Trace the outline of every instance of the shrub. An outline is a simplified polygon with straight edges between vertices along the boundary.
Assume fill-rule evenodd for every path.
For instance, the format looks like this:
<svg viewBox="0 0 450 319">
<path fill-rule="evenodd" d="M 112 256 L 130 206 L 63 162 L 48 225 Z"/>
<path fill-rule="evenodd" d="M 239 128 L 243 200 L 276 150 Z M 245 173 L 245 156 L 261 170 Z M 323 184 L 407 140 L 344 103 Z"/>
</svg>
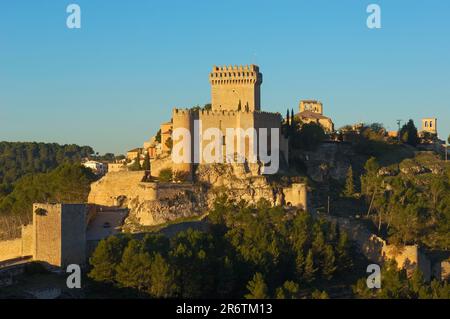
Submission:
<svg viewBox="0 0 450 319">
<path fill-rule="evenodd" d="M 173 172 L 171 168 L 165 168 L 167 169 L 162 169 L 159 174 L 159 180 L 162 182 L 169 182 L 173 180 Z"/>
</svg>

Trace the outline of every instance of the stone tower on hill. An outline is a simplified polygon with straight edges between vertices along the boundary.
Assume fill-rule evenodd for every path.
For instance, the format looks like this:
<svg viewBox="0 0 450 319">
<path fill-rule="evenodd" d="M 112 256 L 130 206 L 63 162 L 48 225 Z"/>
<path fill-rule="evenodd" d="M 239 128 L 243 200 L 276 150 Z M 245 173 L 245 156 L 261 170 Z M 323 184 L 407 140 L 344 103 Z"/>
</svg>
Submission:
<svg viewBox="0 0 450 319">
<path fill-rule="evenodd" d="M 224 163 L 230 158 L 244 157 L 247 162 L 251 162 L 252 154 L 257 152 L 264 145 L 268 145 L 268 149 L 271 154 L 281 154 L 286 164 L 288 157 L 288 142 L 281 132 L 282 116 L 278 113 L 274 113 L 261 111 L 260 98 L 260 86 L 263 78 L 257 65 L 220 67 L 215 66 L 209 76 L 209 81 L 211 85 L 211 94 L 212 100 L 211 109 L 203 109 L 199 110 L 174 108 L 172 112 L 172 132 L 181 131 L 189 132 L 189 143 L 190 147 L 176 152 L 177 157 L 185 159 L 181 162 L 173 163 L 172 167 L 173 171 L 184 173 L 191 179 L 193 171 L 193 163 L 200 164 L 206 164 L 201 157 L 202 151 L 198 151 L 196 156 L 196 150 L 203 150 L 211 142 L 201 137 L 206 136 L 209 129 L 217 129 L 221 132 L 223 140 L 219 142 L 220 146 L 218 163 Z M 242 139 L 236 135 L 229 140 L 226 139 L 228 129 L 259 132 L 265 130 L 267 133 L 266 140 L 259 139 L 255 141 L 244 133 Z M 185 142 L 184 138 L 176 137 L 172 134 L 173 145 L 181 141 Z M 234 149 L 235 153 L 227 153 L 227 145 Z M 272 131 L 274 135 L 275 142 L 272 148 Z M 245 150 L 237 154 L 236 150 Z"/>
<path fill-rule="evenodd" d="M 211 86 L 211 102 L 213 111 L 236 111 L 240 110 L 245 111 L 260 111 L 260 89 L 263 79 L 262 75 L 259 71 L 259 67 L 255 65 L 248 66 L 224 66 L 222 67 L 214 66 L 209 78 Z"/>
<path fill-rule="evenodd" d="M 33 258 L 34 260 L 48 263 L 50 265 L 60 267 L 65 267 L 70 264 L 84 265 L 86 260 L 86 230 L 87 208 L 85 204 L 33 204 L 33 211 Z"/>
</svg>

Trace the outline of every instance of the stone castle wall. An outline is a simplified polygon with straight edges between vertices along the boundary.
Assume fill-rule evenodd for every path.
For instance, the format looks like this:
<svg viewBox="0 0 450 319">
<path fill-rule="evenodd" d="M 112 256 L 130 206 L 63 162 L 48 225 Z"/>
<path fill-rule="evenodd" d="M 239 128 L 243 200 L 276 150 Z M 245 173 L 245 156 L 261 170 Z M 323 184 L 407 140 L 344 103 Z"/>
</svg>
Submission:
<svg viewBox="0 0 450 319">
<path fill-rule="evenodd" d="M 22 240 L 23 239 L 19 238 L 17 239 L 4 241 L 0 241 L 0 261 L 3 261 L 17 258 L 22 257 Z"/>
<path fill-rule="evenodd" d="M 22 256 L 33 256 L 34 248 L 34 226 L 32 225 L 22 226 L 22 234 L 21 238 L 22 242 Z"/>
<path fill-rule="evenodd" d="M 22 232 L 21 237 L 13 240 L 0 241 L 0 262 L 3 261 L 18 258 L 29 256 L 32 256 L 34 252 L 34 247 L 33 232 L 34 230 L 33 225 L 22 226 Z"/>
<path fill-rule="evenodd" d="M 36 204 L 33 206 L 33 210 L 34 240 L 35 242 L 33 255 L 35 260 L 44 261 L 52 265 L 60 265 L 61 259 L 61 223 L 60 212 L 61 210 L 60 205 L 54 205 L 52 206 Z M 42 213 L 41 213 L 37 210 L 42 210 Z"/>
<path fill-rule="evenodd" d="M 72 264 L 85 265 L 86 259 L 86 230 L 87 226 L 86 222 L 87 218 L 87 206 L 83 204 L 76 205 L 72 204 L 73 205 L 63 205 L 60 212 L 61 218 L 61 227 L 62 231 L 61 236 L 61 256 L 60 265 L 65 266 Z"/>
<path fill-rule="evenodd" d="M 92 184 L 88 199 L 89 203 L 105 206 L 126 206 L 128 200 L 135 198 L 139 198 L 142 200 L 155 200 L 157 197 L 157 191 L 154 183 L 141 183 L 144 176 L 144 171 L 131 172 L 126 171 L 122 172 L 108 173 L 100 180 Z"/>
<path fill-rule="evenodd" d="M 187 130 L 190 134 L 191 139 L 190 162 L 196 162 L 194 156 L 194 142 L 195 136 L 194 123 L 195 119 L 200 121 L 198 132 L 201 132 L 203 138 L 199 140 L 201 150 L 205 150 L 207 145 L 211 144 L 211 140 L 207 139 L 205 133 L 209 129 L 220 129 L 223 136 L 227 136 L 227 129 L 241 129 L 245 130 L 255 128 L 257 133 L 257 139 L 259 139 L 259 130 L 263 128 L 267 129 L 267 149 L 271 151 L 271 128 L 279 130 L 279 138 L 274 146 L 276 151 L 280 151 L 284 154 L 284 158 L 288 159 L 288 143 L 282 135 L 280 129 L 282 117 L 277 113 L 263 112 L 259 111 L 253 112 L 225 111 L 204 111 L 194 112 L 190 110 L 174 109 L 172 114 L 173 124 L 173 129 L 183 128 Z M 185 171 L 192 174 L 192 165 L 188 163 L 173 164 L 173 169 L 179 171 Z M 249 158 L 251 144 L 249 137 L 244 136 L 244 141 L 245 158 Z M 236 135 L 233 139 L 233 148 L 236 154 L 242 147 L 240 141 Z M 219 143 L 225 144 L 222 148 L 222 160 L 225 161 L 226 155 L 226 143 L 230 142 L 227 138 Z M 203 155 L 196 160 L 203 164 Z M 258 153 L 260 141 L 257 140 L 256 149 Z M 181 157 L 185 154 L 181 152 L 176 154 Z M 157 176 L 154 171 L 152 166 L 152 175 Z M 174 143 L 181 141 L 174 138 Z"/>
</svg>

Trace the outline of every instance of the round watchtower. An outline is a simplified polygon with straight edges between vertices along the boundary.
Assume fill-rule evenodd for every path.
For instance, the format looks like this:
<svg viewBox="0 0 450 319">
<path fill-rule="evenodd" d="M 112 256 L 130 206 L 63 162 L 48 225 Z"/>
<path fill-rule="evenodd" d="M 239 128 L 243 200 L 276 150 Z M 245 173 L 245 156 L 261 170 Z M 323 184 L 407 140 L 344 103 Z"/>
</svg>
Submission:
<svg viewBox="0 0 450 319">
<path fill-rule="evenodd" d="M 193 154 L 193 113 L 189 110 L 174 109 L 172 114 L 173 126 L 173 133 L 181 135 L 175 140 L 176 135 L 173 135 L 173 144 L 174 148 L 172 149 L 173 171 L 175 175 L 179 174 L 186 175 L 186 180 L 192 180 Z M 181 146 L 181 142 L 183 147 L 177 147 L 176 143 Z"/>
</svg>

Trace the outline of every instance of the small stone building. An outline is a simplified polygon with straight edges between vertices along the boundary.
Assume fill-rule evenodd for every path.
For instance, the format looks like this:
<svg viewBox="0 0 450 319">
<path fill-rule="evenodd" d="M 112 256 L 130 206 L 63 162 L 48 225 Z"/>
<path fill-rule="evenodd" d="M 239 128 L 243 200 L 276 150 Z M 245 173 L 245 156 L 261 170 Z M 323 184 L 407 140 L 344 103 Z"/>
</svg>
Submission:
<svg viewBox="0 0 450 319">
<path fill-rule="evenodd" d="M 322 102 L 314 100 L 301 100 L 299 106 L 300 113 L 296 114 L 295 117 L 303 123 L 315 123 L 321 125 L 326 133 L 332 133 L 334 130 L 334 125 L 333 121 L 329 118 L 323 115 L 323 106 Z"/>
</svg>

